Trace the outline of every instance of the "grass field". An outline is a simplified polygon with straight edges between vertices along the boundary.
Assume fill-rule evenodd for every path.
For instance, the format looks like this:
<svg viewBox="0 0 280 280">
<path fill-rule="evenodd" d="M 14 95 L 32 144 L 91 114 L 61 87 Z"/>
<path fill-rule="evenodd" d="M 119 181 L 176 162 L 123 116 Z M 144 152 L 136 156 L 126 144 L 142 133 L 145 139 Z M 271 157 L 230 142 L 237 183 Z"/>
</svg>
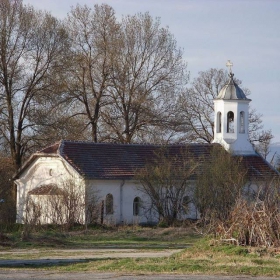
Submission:
<svg viewBox="0 0 280 280">
<path fill-rule="evenodd" d="M 55 266 L 44 268 L 45 269 L 55 269 L 65 271 L 113 271 L 139 273 L 168 273 L 203 274 L 241 275 L 272 276 L 280 276 L 280 253 L 276 248 L 272 249 L 262 248 L 248 248 L 240 246 L 228 245 L 217 245 L 211 238 L 207 238 L 197 234 L 191 228 L 154 228 L 130 227 L 105 228 L 90 229 L 85 231 L 79 229 L 65 233 L 61 232 L 56 229 L 46 229 L 32 234 L 29 240 L 22 241 L 20 237 L 20 232 L 16 232 L 4 235 L 8 238 L 0 244 L 1 258 L 26 258 L 27 256 L 23 254 L 19 255 L 9 254 L 9 249 L 31 249 L 36 250 L 36 254 L 33 254 L 32 258 L 42 258 L 49 253 L 50 250 L 61 255 L 62 249 L 105 248 L 135 248 L 141 250 L 160 250 L 168 248 L 182 248 L 182 251 L 169 257 L 159 258 L 127 258 L 115 259 L 111 258 L 90 260 L 88 262 Z"/>
<path fill-rule="evenodd" d="M 58 228 L 51 228 L 49 227 L 33 232 L 28 239 L 22 240 L 21 234 L 21 230 L 5 233 L 6 240 L 2 240 L 0 244 L 4 248 L 37 248 L 86 248 L 107 247 L 116 246 L 120 248 L 153 248 L 157 249 L 162 248 L 184 248 L 201 237 L 189 228 L 184 227 L 172 228 L 157 228 L 133 226 L 123 226 L 121 227 L 101 227 L 85 230 L 78 228 L 72 231 L 66 232 L 58 230 Z"/>
</svg>

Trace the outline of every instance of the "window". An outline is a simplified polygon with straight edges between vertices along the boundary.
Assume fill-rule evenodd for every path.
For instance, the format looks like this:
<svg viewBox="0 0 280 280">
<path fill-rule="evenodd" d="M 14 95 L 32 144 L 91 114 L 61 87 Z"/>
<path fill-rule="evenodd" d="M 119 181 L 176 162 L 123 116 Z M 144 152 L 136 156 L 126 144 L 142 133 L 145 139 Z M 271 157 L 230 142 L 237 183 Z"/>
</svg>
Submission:
<svg viewBox="0 0 280 280">
<path fill-rule="evenodd" d="M 107 194 L 106 197 L 105 206 L 106 214 L 113 214 L 113 195 L 111 194 Z"/>
<path fill-rule="evenodd" d="M 217 133 L 221 133 L 221 112 L 218 112 L 217 115 L 217 124 L 216 131 Z"/>
<path fill-rule="evenodd" d="M 242 111 L 240 113 L 240 133 L 245 133 L 245 113 L 246 112 Z"/>
<path fill-rule="evenodd" d="M 234 113 L 231 111 L 230 110 L 227 114 L 227 133 L 234 133 Z"/>
<path fill-rule="evenodd" d="M 189 212 L 189 208 L 190 198 L 189 196 L 184 196 L 182 202 L 182 209 L 185 214 Z"/>
<path fill-rule="evenodd" d="M 138 216 L 140 215 L 141 199 L 139 197 L 135 197 L 134 201 L 133 202 L 133 216 Z"/>
</svg>

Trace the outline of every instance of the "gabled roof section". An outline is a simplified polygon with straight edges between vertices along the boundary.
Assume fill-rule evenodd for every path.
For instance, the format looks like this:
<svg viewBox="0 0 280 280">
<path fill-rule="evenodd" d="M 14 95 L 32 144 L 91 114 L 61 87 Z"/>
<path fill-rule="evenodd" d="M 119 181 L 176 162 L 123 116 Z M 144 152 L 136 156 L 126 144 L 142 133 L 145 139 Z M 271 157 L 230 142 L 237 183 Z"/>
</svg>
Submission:
<svg viewBox="0 0 280 280">
<path fill-rule="evenodd" d="M 15 179 L 19 178 L 19 176 L 34 160 L 40 157 L 47 157 L 45 156 L 52 157 L 58 157 L 59 155 L 59 147 L 61 143 L 61 140 L 60 142 L 56 142 L 56 143 L 41 150 L 36 152 L 29 157 L 26 161 L 13 177 L 13 179 Z"/>
<path fill-rule="evenodd" d="M 219 144 L 184 144 L 163 146 L 147 144 L 122 144 L 102 143 L 84 142 L 62 141 L 60 147 L 60 154 L 79 174 L 88 179 L 131 179 L 135 176 L 135 171 L 143 167 L 154 158 L 155 153 L 160 151 L 160 149 L 166 149 L 166 152 L 171 155 L 178 155 L 184 151 L 188 152 L 190 157 L 199 160 L 210 155 L 211 151 L 214 146 L 219 146 Z"/>
<path fill-rule="evenodd" d="M 29 195 L 63 195 L 64 191 L 55 184 L 48 184 L 46 185 L 42 185 L 36 188 L 35 188 L 28 192 Z"/>
<path fill-rule="evenodd" d="M 59 147 L 61 142 L 60 141 L 55 143 L 54 144 L 43 149 L 38 152 L 38 153 L 51 154 L 57 154 L 58 152 Z"/>
<path fill-rule="evenodd" d="M 264 179 L 271 178 L 276 176 L 280 178 L 280 176 L 279 172 L 268 163 L 264 158 L 257 154 L 255 155 L 245 155 L 241 157 L 245 168 L 248 170 L 248 176 L 251 180 L 258 179 Z"/>
</svg>

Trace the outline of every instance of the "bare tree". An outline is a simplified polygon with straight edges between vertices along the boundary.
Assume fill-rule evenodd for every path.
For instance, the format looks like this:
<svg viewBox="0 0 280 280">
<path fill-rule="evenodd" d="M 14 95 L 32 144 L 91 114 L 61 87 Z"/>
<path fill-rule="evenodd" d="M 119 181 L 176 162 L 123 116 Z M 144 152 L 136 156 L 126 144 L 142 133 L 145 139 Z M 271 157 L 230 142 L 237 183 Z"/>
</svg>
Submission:
<svg viewBox="0 0 280 280">
<path fill-rule="evenodd" d="M 242 196 L 247 175 L 247 170 L 243 166 L 242 160 L 238 157 L 234 157 L 229 153 L 220 147 L 216 147 L 211 153 L 210 158 L 205 160 L 201 168 L 201 172 L 196 183 L 195 194 L 195 202 L 198 209 L 200 211 L 202 220 L 207 222 L 212 219 L 216 220 L 225 220 L 228 218 L 230 211 L 236 200 Z"/>
<path fill-rule="evenodd" d="M 1 154 L 0 155 L 0 223 L 8 224 L 9 223 L 14 223 L 15 218 L 16 214 L 15 208 L 16 194 L 16 189 L 14 185 L 13 184 L 12 178 L 15 172 L 15 169 L 13 165 L 12 159 L 8 157 Z"/>
<path fill-rule="evenodd" d="M 86 6 L 82 6 L 78 5 L 72 9 L 65 23 L 70 35 L 71 43 L 71 49 L 65 61 L 67 66 L 63 74 L 64 78 L 65 91 L 67 92 L 66 98 L 68 105 L 71 109 L 71 118 L 78 118 L 83 120 L 83 124 L 80 128 L 80 131 L 86 130 L 89 126 L 90 132 L 91 140 L 97 143 L 98 139 L 100 114 L 107 100 L 109 81 L 109 77 L 112 67 L 112 57 L 116 49 L 118 49 L 118 31 L 119 27 L 116 21 L 114 9 L 107 5 L 95 5 L 93 10 Z"/>
<path fill-rule="evenodd" d="M 41 218 L 42 214 L 42 206 L 41 204 L 36 202 L 31 196 L 28 196 L 26 201 L 25 204 L 25 215 L 23 220 L 24 222 L 23 232 L 22 230 L 21 235 L 22 240 L 27 240 L 31 237 L 31 233 L 35 230 L 36 225 L 40 225 Z"/>
<path fill-rule="evenodd" d="M 43 224 L 55 224 L 60 225 L 67 230 L 76 224 L 85 224 L 97 222 L 100 214 L 100 207 L 98 203 L 98 199 L 95 191 L 91 190 L 86 193 L 83 184 L 77 182 L 73 179 L 67 179 L 58 185 L 54 184 L 44 186 L 45 192 L 41 193 L 37 193 L 35 189 L 28 194 L 24 207 L 25 207 L 25 213 L 24 224 L 26 224 L 27 233 L 29 234 L 30 226 L 33 226 Z"/>
<path fill-rule="evenodd" d="M 257 133 L 258 134 L 257 139 L 255 146 L 256 151 L 260 154 L 266 159 L 268 155 L 270 152 L 270 148 L 271 140 L 272 140 L 274 136 L 272 134 L 270 130 L 266 131 L 262 131 Z"/>
<path fill-rule="evenodd" d="M 229 79 L 226 71 L 222 69 L 211 69 L 207 71 L 200 72 L 198 78 L 194 79 L 191 87 L 182 95 L 178 101 L 177 128 L 178 132 L 186 131 L 185 141 L 206 142 L 210 143 L 213 139 L 214 135 L 214 108 L 213 99 L 215 99 L 222 88 Z M 268 143 L 272 137 L 271 131 L 262 131 L 263 127 L 261 118 L 261 114 L 257 113 L 255 109 L 251 109 L 249 113 L 249 135 L 251 143 L 256 145 L 259 143 L 264 142 Z M 243 87 L 244 94 L 249 95 L 250 91 L 246 88 Z M 242 88 L 242 82 L 236 78 L 235 82 Z"/>
<path fill-rule="evenodd" d="M 69 107 L 67 102 L 56 99 L 50 99 L 45 101 L 45 105 L 40 107 L 36 111 L 36 137 L 32 138 L 32 142 L 33 150 L 41 150 L 42 148 L 50 145 L 57 141 L 63 139 L 80 140 L 91 139 L 90 133 L 87 130 L 81 131 L 84 126 L 86 120 L 82 118 L 71 118 L 72 111 Z"/>
<path fill-rule="evenodd" d="M 144 168 L 139 170 L 137 177 L 140 181 L 139 190 L 149 197 L 150 201 L 151 202 L 144 205 L 145 211 L 153 211 L 158 215 L 159 221 L 169 225 L 173 223 L 178 219 L 182 218 L 187 213 L 187 209 L 186 205 L 191 201 L 186 201 L 193 193 L 193 186 L 191 183 L 191 177 L 196 172 L 199 165 L 199 162 L 193 159 L 191 155 L 185 147 L 178 153 L 174 153 L 171 149 L 163 148 L 154 153 L 154 158 Z"/>
<path fill-rule="evenodd" d="M 9 148 L 14 164 L 18 169 L 21 165 L 22 159 L 30 144 L 32 137 L 34 137 L 33 130 L 35 126 L 34 118 L 37 109 L 46 97 L 53 85 L 55 73 L 65 46 L 66 35 L 59 22 L 49 14 L 44 12 L 36 11 L 30 6 L 24 6 L 21 0 L 3 0 L 0 4 L 0 113 L 0 131 L 1 141 L 8 144 Z"/>
<path fill-rule="evenodd" d="M 159 19 L 154 19 L 147 13 L 124 17 L 121 23 L 120 42 L 113 61 L 113 68 L 111 74 L 111 85 L 109 89 L 110 93 L 109 97 L 111 101 L 103 113 L 102 118 L 105 124 L 108 139 L 124 143 L 138 142 L 144 139 L 153 129 L 153 127 L 163 125 L 171 113 L 170 110 L 174 103 L 175 95 L 186 83 L 188 79 L 188 73 L 186 73 L 186 65 L 182 57 L 182 51 L 177 47 L 175 39 L 167 28 L 161 28 Z"/>
</svg>

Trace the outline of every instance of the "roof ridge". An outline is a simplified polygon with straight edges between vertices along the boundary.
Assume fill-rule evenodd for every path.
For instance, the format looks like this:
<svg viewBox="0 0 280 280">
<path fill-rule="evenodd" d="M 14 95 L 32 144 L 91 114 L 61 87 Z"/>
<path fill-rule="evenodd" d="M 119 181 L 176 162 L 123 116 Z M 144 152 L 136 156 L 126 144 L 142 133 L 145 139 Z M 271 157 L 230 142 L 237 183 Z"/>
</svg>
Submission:
<svg viewBox="0 0 280 280">
<path fill-rule="evenodd" d="M 109 142 L 96 142 L 84 140 L 69 140 L 63 139 L 62 141 L 61 139 L 60 150 L 64 148 L 65 143 L 74 143 L 83 144 L 102 145 L 109 145 L 128 146 L 152 146 L 156 147 L 175 146 L 194 146 L 198 145 L 203 146 L 209 146 L 217 144 L 218 143 L 168 143 L 164 144 L 148 143 L 129 143 Z"/>
<path fill-rule="evenodd" d="M 44 150 L 49 148 L 55 145 L 61 141 L 57 141 L 47 146 L 45 146 L 45 147 L 41 149 L 36 151 L 35 153 L 40 153 Z"/>
<path fill-rule="evenodd" d="M 89 144 L 100 145 L 129 145 L 127 146 L 136 145 L 146 145 L 161 146 L 161 144 L 145 143 L 128 143 L 112 142 L 98 142 L 83 140 L 62 140 L 65 144 L 66 142 L 73 143 Z"/>
<path fill-rule="evenodd" d="M 63 155 L 63 151 L 65 139 L 64 141 L 63 138 L 60 142 L 58 149 L 59 155 Z"/>
<path fill-rule="evenodd" d="M 40 153 L 47 154 L 58 154 L 58 150 L 61 143 L 61 139 L 60 141 L 57 141 L 52 144 L 47 146 L 42 149 L 39 150 L 34 153 L 36 154 L 42 154 Z M 53 150 L 51 149 L 56 148 Z"/>
</svg>

